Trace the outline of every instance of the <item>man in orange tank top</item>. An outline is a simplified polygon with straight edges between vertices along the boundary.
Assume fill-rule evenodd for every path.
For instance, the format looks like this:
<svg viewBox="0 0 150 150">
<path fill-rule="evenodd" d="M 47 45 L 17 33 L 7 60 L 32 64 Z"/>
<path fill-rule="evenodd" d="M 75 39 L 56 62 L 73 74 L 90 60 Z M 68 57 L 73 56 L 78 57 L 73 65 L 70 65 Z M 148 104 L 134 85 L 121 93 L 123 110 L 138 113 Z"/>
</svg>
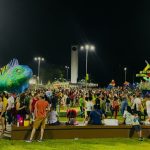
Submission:
<svg viewBox="0 0 150 150">
<path fill-rule="evenodd" d="M 46 100 L 45 102 L 44 95 L 45 94 L 40 94 L 39 100 L 36 102 L 35 107 L 35 117 L 36 117 L 34 122 L 33 127 L 31 134 L 30 139 L 25 142 L 32 142 L 33 138 L 35 134 L 37 128 L 38 129 L 40 127 L 41 127 L 41 131 L 40 140 L 39 138 L 38 142 L 41 142 L 43 138 L 45 126 L 45 122 L 47 115 L 47 114 L 50 110 L 50 106 L 48 102 Z"/>
</svg>

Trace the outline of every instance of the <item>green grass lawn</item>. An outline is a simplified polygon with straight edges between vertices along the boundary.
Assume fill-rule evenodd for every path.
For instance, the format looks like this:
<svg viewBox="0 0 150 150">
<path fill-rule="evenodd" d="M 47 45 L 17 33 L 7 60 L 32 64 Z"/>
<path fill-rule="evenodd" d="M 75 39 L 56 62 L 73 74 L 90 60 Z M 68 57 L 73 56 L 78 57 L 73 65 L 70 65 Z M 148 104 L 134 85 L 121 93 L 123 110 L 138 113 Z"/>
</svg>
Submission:
<svg viewBox="0 0 150 150">
<path fill-rule="evenodd" d="M 144 150 L 144 149 L 148 150 L 150 146 L 150 139 L 145 139 L 143 142 L 137 140 L 139 139 L 135 138 L 131 139 L 125 138 L 111 138 L 113 139 L 108 138 L 106 139 L 80 139 L 76 140 L 72 139 L 64 140 L 46 140 L 41 143 L 35 142 L 30 143 L 26 143 L 23 141 L 16 141 L 4 139 L 0 139 L 0 150 Z"/>
<path fill-rule="evenodd" d="M 148 150 L 150 146 L 150 139 L 144 139 L 144 141 L 138 141 L 138 139 L 136 138 L 131 138 L 133 139 L 127 138 L 100 138 L 98 139 L 77 139 L 79 140 L 71 139 L 58 139 L 54 140 L 54 139 L 45 140 L 41 143 L 39 143 L 35 141 L 31 143 L 25 143 L 25 141 L 17 141 L 5 139 L 0 139 L 0 150 Z M 60 121 L 64 122 L 68 120 L 67 119 L 64 114 L 63 116 L 60 117 Z M 78 116 L 77 119 L 77 121 L 81 122 L 85 119 Z M 119 123 L 120 122 L 124 121 L 123 120 L 121 116 L 118 116 Z"/>
</svg>

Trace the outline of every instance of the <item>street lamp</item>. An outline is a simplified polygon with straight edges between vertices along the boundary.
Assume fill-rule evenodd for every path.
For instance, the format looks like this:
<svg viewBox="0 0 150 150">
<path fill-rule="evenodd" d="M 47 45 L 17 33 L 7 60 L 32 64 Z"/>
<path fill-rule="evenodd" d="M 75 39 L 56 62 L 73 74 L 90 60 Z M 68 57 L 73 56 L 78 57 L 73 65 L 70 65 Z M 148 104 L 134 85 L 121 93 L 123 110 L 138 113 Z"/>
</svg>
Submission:
<svg viewBox="0 0 150 150">
<path fill-rule="evenodd" d="M 68 82 L 68 74 L 69 66 L 65 66 L 65 68 L 67 72 L 67 78 L 66 78 Z"/>
<path fill-rule="evenodd" d="M 126 80 L 126 79 L 127 67 L 124 67 L 125 75 L 125 82 Z"/>
<path fill-rule="evenodd" d="M 87 87 L 88 73 L 88 61 L 87 63 L 88 59 L 88 52 L 90 51 L 92 51 L 90 52 L 95 51 L 95 46 L 90 44 L 87 44 L 80 46 L 80 50 L 85 50 L 86 54 L 86 79 L 85 77 L 86 85 L 86 90 L 87 92 Z"/>
<path fill-rule="evenodd" d="M 35 57 L 34 60 L 38 62 L 38 86 L 40 82 L 40 65 L 41 61 L 44 61 L 44 58 L 42 57 Z"/>
</svg>

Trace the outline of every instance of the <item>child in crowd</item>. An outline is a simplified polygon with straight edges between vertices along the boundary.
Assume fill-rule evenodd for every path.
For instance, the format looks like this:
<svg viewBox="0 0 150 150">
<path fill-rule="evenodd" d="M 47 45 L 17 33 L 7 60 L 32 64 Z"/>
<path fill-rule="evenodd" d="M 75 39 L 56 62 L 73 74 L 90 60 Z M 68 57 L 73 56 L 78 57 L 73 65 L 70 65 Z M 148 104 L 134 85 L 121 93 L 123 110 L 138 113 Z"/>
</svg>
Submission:
<svg viewBox="0 0 150 150">
<path fill-rule="evenodd" d="M 142 129 L 140 123 L 138 114 L 134 111 L 133 113 L 130 106 L 127 106 L 126 110 L 124 111 L 124 115 L 123 116 L 125 120 L 125 124 L 130 125 L 132 125 L 132 128 L 137 132 L 139 137 L 139 141 L 143 141 L 142 133 Z"/>
<path fill-rule="evenodd" d="M 138 114 L 135 112 L 134 112 L 133 116 L 132 125 L 133 129 L 137 132 L 139 137 L 139 141 L 143 141 L 142 133 L 142 129 L 140 123 Z"/>
</svg>

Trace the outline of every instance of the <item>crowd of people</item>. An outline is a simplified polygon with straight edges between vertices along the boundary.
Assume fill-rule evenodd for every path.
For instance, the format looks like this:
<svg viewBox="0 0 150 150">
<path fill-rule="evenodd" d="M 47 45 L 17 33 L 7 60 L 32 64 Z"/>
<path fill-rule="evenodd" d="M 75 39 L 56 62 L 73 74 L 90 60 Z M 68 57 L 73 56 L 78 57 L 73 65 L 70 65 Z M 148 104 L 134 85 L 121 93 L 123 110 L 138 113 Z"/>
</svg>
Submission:
<svg viewBox="0 0 150 150">
<path fill-rule="evenodd" d="M 138 133 L 141 140 L 142 140 L 141 124 L 145 123 L 150 124 L 150 94 L 143 95 L 142 91 L 137 88 L 132 89 L 128 87 L 115 87 L 110 89 L 101 89 L 95 88 L 86 90 L 82 88 L 69 88 L 47 89 L 29 90 L 24 93 L 18 94 L 4 92 L 0 93 L 0 121 L 2 128 L 1 133 L 2 135 L 7 128 L 6 123 L 9 127 L 9 125 L 17 124 L 18 116 L 22 117 L 24 121 L 26 119 L 30 120 L 30 124 L 34 123 L 33 124 L 33 128 L 30 140 L 31 142 L 37 128 L 41 125 L 41 136 L 40 140 L 42 140 L 44 132 L 45 124 L 46 123 L 50 125 L 59 125 L 61 124 L 58 113 L 59 114 L 61 108 L 62 109 L 67 112 L 66 113 L 67 120 L 65 125 L 77 125 L 78 123 L 76 118 L 79 116 L 83 118 L 83 122 L 85 125 L 90 124 L 98 125 L 102 124 L 102 120 L 105 118 L 111 118 L 118 119 L 122 118 L 122 124 L 132 125 Z M 73 108 L 78 108 L 81 110 L 77 112 L 77 109 Z"/>
</svg>

